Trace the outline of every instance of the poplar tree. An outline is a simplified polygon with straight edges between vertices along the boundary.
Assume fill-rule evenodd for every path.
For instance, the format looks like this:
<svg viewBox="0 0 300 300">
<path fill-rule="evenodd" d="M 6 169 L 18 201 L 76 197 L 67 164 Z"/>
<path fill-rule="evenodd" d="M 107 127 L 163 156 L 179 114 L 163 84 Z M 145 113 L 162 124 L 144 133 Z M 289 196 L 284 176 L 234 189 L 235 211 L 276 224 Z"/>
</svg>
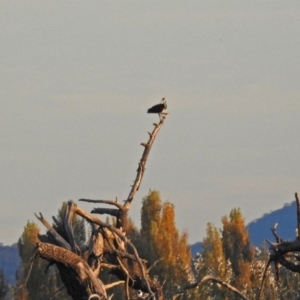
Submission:
<svg viewBox="0 0 300 300">
<path fill-rule="evenodd" d="M 202 246 L 203 248 L 202 257 L 203 255 L 203 261 L 204 265 L 203 270 L 205 274 L 210 273 L 210 274 L 223 280 L 225 279 L 226 271 L 226 260 L 225 255 L 223 249 L 223 245 L 221 237 L 220 232 L 212 223 L 207 223 L 206 236 L 203 240 Z"/>
<path fill-rule="evenodd" d="M 165 294 L 169 293 L 177 287 L 177 285 L 182 285 L 192 279 L 191 264 L 191 256 L 190 249 L 188 245 L 188 237 L 187 232 L 180 235 L 175 223 L 175 210 L 174 205 L 169 202 L 162 203 L 159 192 L 157 191 L 150 191 L 148 195 L 143 199 L 143 205 L 141 211 L 141 236 L 143 240 L 144 249 L 140 249 L 144 254 L 144 258 L 148 260 L 150 267 L 155 263 L 157 264 L 151 269 L 151 273 L 161 281 L 165 281 L 164 288 Z"/>
<path fill-rule="evenodd" d="M 198 278 L 201 279 L 206 275 L 210 275 L 220 279 L 226 282 L 230 282 L 232 273 L 231 270 L 231 265 L 227 263 L 224 252 L 223 248 L 223 244 L 221 235 L 220 230 L 215 227 L 212 223 L 207 223 L 206 234 L 202 242 L 202 253 L 197 256 L 194 260 L 194 264 L 196 264 L 196 268 L 198 272 Z M 226 299 L 230 294 L 228 290 L 216 284 L 207 284 L 200 287 L 194 299 L 196 296 L 201 299 Z"/>
<path fill-rule="evenodd" d="M 226 259 L 229 259 L 232 265 L 233 277 L 233 283 L 239 290 L 243 290 L 246 287 L 250 289 L 252 285 L 251 278 L 251 270 L 250 265 L 253 260 L 254 256 L 253 248 L 250 243 L 249 233 L 246 228 L 245 221 L 239 208 L 237 209 L 235 208 L 230 211 L 229 217 L 225 216 L 222 219 L 223 226 L 222 231 L 222 235 L 223 247 Z"/>
<path fill-rule="evenodd" d="M 159 193 L 156 191 L 149 191 L 149 194 L 143 198 L 142 202 L 141 215 L 141 237 L 143 242 L 143 246 L 140 250 L 140 256 L 148 260 L 149 265 L 151 266 L 159 259 L 160 259 L 158 251 L 155 236 L 157 239 L 159 229 L 159 225 L 161 217 L 161 213 L 162 205 Z"/>
</svg>

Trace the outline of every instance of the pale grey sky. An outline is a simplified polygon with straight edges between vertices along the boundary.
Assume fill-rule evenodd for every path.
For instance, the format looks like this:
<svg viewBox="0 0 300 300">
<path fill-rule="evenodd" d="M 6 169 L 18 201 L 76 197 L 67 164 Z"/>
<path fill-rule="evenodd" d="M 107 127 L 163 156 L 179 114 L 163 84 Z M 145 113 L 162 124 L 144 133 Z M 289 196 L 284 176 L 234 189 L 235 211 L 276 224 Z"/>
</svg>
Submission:
<svg viewBox="0 0 300 300">
<path fill-rule="evenodd" d="M 131 216 L 139 226 L 141 200 L 150 188 L 160 190 L 163 200 L 169 200 L 175 204 L 177 225 L 181 230 L 188 229 L 191 243 L 201 240 L 204 236 L 207 222 L 212 222 L 219 226 L 221 217 L 239 206 L 248 222 L 293 200 L 293 192 L 300 191 L 299 140 L 300 83 L 300 1 L 257 0 L 247 1 L 73 1 L 20 1 L 6 0 L 0 2 L 0 125 L 1 208 L 0 227 L 0 242 L 10 244 L 17 241 L 27 220 L 34 220 L 34 212 L 42 212 L 48 219 L 56 213 L 62 201 L 84 197 L 98 199 L 126 198 L 135 175 L 135 171 L 143 149 L 139 144 L 147 140 L 152 124 L 159 117 L 146 114 L 146 109 L 166 96 L 170 114 L 155 143 L 149 158 L 144 179 L 131 210 Z M 92 209 L 93 205 L 82 205 L 87 209 Z"/>
</svg>

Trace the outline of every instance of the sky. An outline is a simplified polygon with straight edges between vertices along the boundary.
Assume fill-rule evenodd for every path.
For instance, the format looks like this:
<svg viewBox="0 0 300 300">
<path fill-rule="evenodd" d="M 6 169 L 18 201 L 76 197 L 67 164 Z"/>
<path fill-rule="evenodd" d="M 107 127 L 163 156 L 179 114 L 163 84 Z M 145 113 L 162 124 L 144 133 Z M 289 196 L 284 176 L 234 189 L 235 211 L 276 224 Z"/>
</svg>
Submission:
<svg viewBox="0 0 300 300">
<path fill-rule="evenodd" d="M 163 201 L 170 201 L 175 205 L 177 226 L 181 231 L 188 230 L 190 244 L 202 240 L 205 235 L 207 222 L 211 222 L 220 228 L 222 216 L 229 214 L 231 209 L 240 207 L 247 223 L 294 200 L 294 192 L 300 192 L 299 139 L 300 83 L 300 2 L 275 0 L 163 1 L 61 1 L 29 0 L 25 1 L 1 0 L 0 5 L 0 126 L 0 243 L 9 244 L 17 242 L 28 220 L 38 222 L 33 213 L 41 212 L 50 222 L 63 201 L 85 199 L 127 199 L 143 149 L 139 144 L 146 141 L 159 116 L 146 114 L 147 109 L 160 101 L 163 96 L 167 99 L 169 116 L 156 139 L 149 157 L 143 181 L 131 207 L 130 216 L 139 227 L 141 202 L 150 189 L 159 190 Z M 96 205 L 78 203 L 89 212 Z"/>
</svg>

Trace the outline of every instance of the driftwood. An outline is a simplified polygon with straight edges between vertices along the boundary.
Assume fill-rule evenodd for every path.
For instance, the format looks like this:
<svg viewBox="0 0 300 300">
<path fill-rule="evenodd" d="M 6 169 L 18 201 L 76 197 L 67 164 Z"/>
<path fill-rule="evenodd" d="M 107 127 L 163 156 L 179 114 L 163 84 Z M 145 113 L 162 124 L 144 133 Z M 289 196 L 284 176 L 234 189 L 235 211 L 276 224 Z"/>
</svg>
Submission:
<svg viewBox="0 0 300 300">
<path fill-rule="evenodd" d="M 140 258 L 134 246 L 126 236 L 128 212 L 135 195 L 141 184 L 145 170 L 145 166 L 154 141 L 158 133 L 163 125 L 167 115 L 165 115 L 158 124 L 154 124 L 154 129 L 149 135 L 149 139 L 147 143 L 140 143 L 144 148 L 142 156 L 138 165 L 137 174 L 128 196 L 123 205 L 115 200 L 102 200 L 78 199 L 82 201 L 100 204 L 109 204 L 114 208 L 94 208 L 91 213 L 87 212 L 70 200 L 67 204 L 65 213 L 61 221 L 53 217 L 53 226 L 46 220 L 41 213 L 39 215 L 35 214 L 38 219 L 47 229 L 46 235 L 39 235 L 40 242 L 37 244 L 36 255 L 56 265 L 60 273 L 63 282 L 68 292 L 73 299 L 80 300 L 95 298 L 103 300 L 108 300 L 107 290 L 116 285 L 123 284 L 128 300 L 129 298 L 129 287 L 146 293 L 148 299 L 155 299 L 159 300 L 164 299 L 162 293 L 162 287 L 156 282 L 151 279 L 145 266 L 145 261 Z M 91 232 L 88 245 L 77 245 L 73 232 L 72 221 L 75 215 L 80 216 L 86 220 L 91 226 Z M 108 269 L 110 273 L 116 275 L 119 280 L 105 285 L 98 277 L 102 269 Z M 116 226 L 110 225 L 102 221 L 99 217 L 93 214 L 106 214 L 116 217 Z"/>
</svg>

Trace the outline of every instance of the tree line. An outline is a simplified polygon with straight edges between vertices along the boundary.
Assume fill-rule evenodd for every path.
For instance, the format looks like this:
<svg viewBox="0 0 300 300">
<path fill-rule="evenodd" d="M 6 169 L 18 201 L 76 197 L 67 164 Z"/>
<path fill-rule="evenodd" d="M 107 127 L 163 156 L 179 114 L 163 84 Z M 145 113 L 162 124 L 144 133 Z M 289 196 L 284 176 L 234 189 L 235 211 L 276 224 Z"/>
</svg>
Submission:
<svg viewBox="0 0 300 300">
<path fill-rule="evenodd" d="M 249 236 L 241 210 L 237 208 L 232 209 L 228 216 L 221 217 L 222 227 L 218 228 L 212 223 L 207 223 L 206 234 L 202 241 L 202 251 L 192 258 L 187 232 L 180 232 L 176 226 L 175 217 L 175 206 L 168 201 L 163 202 L 158 191 L 152 190 L 142 199 L 141 222 L 138 227 L 129 218 L 128 231 L 128 236 L 135 245 L 141 257 L 146 260 L 150 275 L 162 284 L 164 295 L 171 294 L 180 286 L 184 286 L 197 279 L 210 275 L 230 284 L 239 290 L 250 299 L 257 299 L 260 293 L 262 278 L 269 256 L 269 251 L 265 244 L 258 248 L 251 245 Z M 33 250 L 38 242 L 38 237 L 40 230 L 37 224 L 29 221 L 17 243 L 21 259 L 21 264 L 17 273 L 17 284 L 13 292 L 15 300 L 29 300 L 42 299 L 65 300 L 72 299 L 68 294 L 56 267 L 41 259 L 33 260 Z M 276 280 L 274 271 L 270 269 L 261 299 L 271 300 L 280 299 L 299 299 L 300 295 L 299 285 L 300 281 L 299 274 L 280 268 L 281 280 Z M 209 283 L 195 289 L 183 291 L 180 299 L 239 299 L 231 291 L 218 284 Z M 73 229 L 80 245 L 87 243 L 87 225 L 83 218 L 75 216 L 73 222 Z M 9 289 L 2 272 L 0 270 L 0 299 L 5 299 Z M 123 286 L 112 288 L 111 293 L 117 299 L 126 299 Z M 100 274 L 104 281 L 114 281 L 114 276 L 108 271 Z M 61 221 L 67 204 L 63 203 L 57 214 L 57 219 Z M 130 290 L 130 299 L 137 298 L 137 291 Z M 113 224 L 117 221 L 113 218 L 107 218 L 105 222 Z"/>
<path fill-rule="evenodd" d="M 72 201 L 63 203 L 56 216 L 52 217 L 52 225 L 41 213 L 35 217 L 48 229 L 43 235 L 35 222 L 28 222 L 18 242 L 21 264 L 17 274 L 17 287 L 9 293 L 17 300 L 54 299 L 94 300 L 127 299 L 161 300 L 190 299 L 271 299 L 299 299 L 298 256 L 300 249 L 300 202 L 296 193 L 297 207 L 298 232 L 295 241 L 283 241 L 277 233 L 275 227 L 271 229 L 276 241 L 255 249 L 251 244 L 242 214 L 239 208 L 232 209 L 228 215 L 222 218 L 222 228 L 217 228 L 211 223 L 207 224 L 206 236 L 203 240 L 203 251 L 193 258 L 188 243 L 188 233 L 179 231 L 175 224 L 175 206 L 168 201 L 163 202 L 158 191 L 152 190 L 142 199 L 140 230 L 129 217 L 129 210 L 142 181 L 147 160 L 154 141 L 168 114 L 161 118 L 158 124 L 154 123 L 154 129 L 150 132 L 148 141 L 141 144 L 144 148 L 137 170 L 136 176 L 127 198 L 121 203 L 116 200 L 108 200 L 78 199 L 86 202 L 109 205 L 109 207 L 96 207 L 89 213 Z M 5 288 L 0 291 L 0 295 L 4 300 L 8 294 L 0 277 L 0 282 Z M 107 214 L 106 222 L 97 216 Z"/>
</svg>

